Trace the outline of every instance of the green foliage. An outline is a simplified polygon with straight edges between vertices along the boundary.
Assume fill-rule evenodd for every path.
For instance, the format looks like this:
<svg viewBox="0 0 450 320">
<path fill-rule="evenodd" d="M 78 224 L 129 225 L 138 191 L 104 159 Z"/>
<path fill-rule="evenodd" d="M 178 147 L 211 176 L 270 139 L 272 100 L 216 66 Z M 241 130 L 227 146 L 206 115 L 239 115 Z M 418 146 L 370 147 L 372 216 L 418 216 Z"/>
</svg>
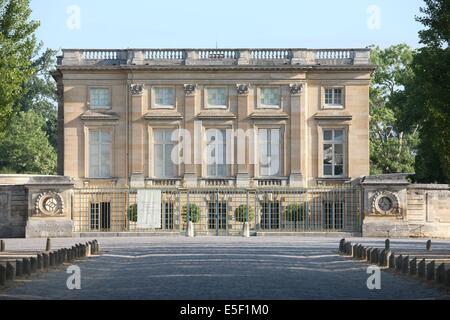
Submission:
<svg viewBox="0 0 450 320">
<path fill-rule="evenodd" d="M 128 217 L 129 221 L 133 222 L 137 222 L 138 220 L 138 215 L 137 204 L 132 204 L 134 205 L 130 205 L 128 209 Z"/>
<path fill-rule="evenodd" d="M 21 97 L 24 91 L 23 84 L 27 82 L 35 71 L 31 59 L 36 49 L 36 40 L 34 34 L 39 25 L 38 22 L 30 20 L 31 12 L 29 5 L 29 0 L 0 0 L 0 101 L 0 137 L 5 134 L 5 129 L 13 114 L 15 102 Z"/>
<path fill-rule="evenodd" d="M 194 223 L 198 223 L 200 221 L 201 213 L 200 208 L 195 204 L 189 204 L 189 213 L 190 221 Z M 187 220 L 188 209 L 188 205 L 184 205 L 182 209 L 182 219 L 185 224 Z"/>
<path fill-rule="evenodd" d="M 415 155 L 417 146 L 419 141 L 418 126 L 407 123 L 409 109 L 404 89 L 405 85 L 413 76 L 411 65 L 414 51 L 404 43 L 384 49 L 373 47 L 371 57 L 373 63 L 377 65 L 377 69 L 374 73 L 370 93 L 370 139 L 371 143 L 370 147 L 371 169 L 371 174 L 402 173 L 410 173 L 414 172 Z"/>
<path fill-rule="evenodd" d="M 235 209 L 235 218 L 237 222 L 241 222 L 243 223 L 247 222 L 246 218 L 247 216 L 247 208 L 248 208 L 248 222 L 253 222 L 255 218 L 255 212 L 253 208 L 252 207 L 246 207 L 248 206 L 246 205 L 240 205 L 239 207 Z"/>
<path fill-rule="evenodd" d="M 423 46 L 414 56 L 412 67 L 414 76 L 405 88 L 409 99 L 410 107 L 414 111 L 411 115 L 410 121 L 420 124 L 421 143 L 418 148 L 416 166 L 416 180 L 420 182 L 433 182 L 448 183 L 450 176 L 450 52 L 449 44 L 450 34 L 450 2 L 446 0 L 425 0 L 426 7 L 421 8 L 422 17 L 415 18 L 426 27 L 419 34 Z"/>
<path fill-rule="evenodd" d="M 303 222 L 305 219 L 305 210 L 304 205 L 298 204 L 290 204 L 285 208 L 284 213 L 284 217 L 285 221 L 298 223 L 296 222 Z"/>
<path fill-rule="evenodd" d="M 56 153 L 53 147 L 49 144 L 47 135 L 44 130 L 45 122 L 43 118 L 31 111 L 27 112 L 20 112 L 13 117 L 8 125 L 5 137 L 0 140 L 0 167 L 6 168 L 19 174 L 29 173 L 30 174 L 54 174 L 56 170 Z"/>
</svg>

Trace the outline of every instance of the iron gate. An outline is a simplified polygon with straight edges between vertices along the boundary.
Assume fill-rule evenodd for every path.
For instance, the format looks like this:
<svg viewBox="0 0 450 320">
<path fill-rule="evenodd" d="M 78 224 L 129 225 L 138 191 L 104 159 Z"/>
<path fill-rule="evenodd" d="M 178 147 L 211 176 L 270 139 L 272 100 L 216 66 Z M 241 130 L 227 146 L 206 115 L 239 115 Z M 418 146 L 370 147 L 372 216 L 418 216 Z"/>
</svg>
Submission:
<svg viewBox="0 0 450 320">
<path fill-rule="evenodd" d="M 341 186 L 338 187 L 323 187 L 299 189 L 298 188 L 256 189 L 217 188 L 179 189 L 158 189 L 161 193 L 161 224 L 153 228 L 144 228 L 138 225 L 138 190 L 114 188 L 76 189 L 74 193 L 72 212 L 75 232 L 186 232 L 187 221 L 193 221 L 196 235 L 241 235 L 247 221 L 252 232 L 361 232 L 361 191 L 359 187 Z"/>
</svg>

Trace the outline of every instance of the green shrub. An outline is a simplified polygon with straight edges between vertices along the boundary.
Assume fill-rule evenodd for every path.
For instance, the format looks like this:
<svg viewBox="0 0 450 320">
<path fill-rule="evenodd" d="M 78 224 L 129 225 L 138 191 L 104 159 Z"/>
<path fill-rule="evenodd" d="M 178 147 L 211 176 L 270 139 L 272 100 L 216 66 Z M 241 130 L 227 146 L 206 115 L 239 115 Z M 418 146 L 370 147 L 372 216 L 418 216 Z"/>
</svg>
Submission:
<svg viewBox="0 0 450 320">
<path fill-rule="evenodd" d="M 132 204 L 134 205 L 130 205 L 128 209 L 128 218 L 130 222 L 137 222 L 138 220 L 137 208 L 137 204 Z"/>
<path fill-rule="evenodd" d="M 237 222 L 246 222 L 247 208 L 247 206 L 246 205 L 242 205 L 235 209 L 235 218 Z M 249 207 L 248 210 L 248 222 L 253 222 L 255 218 L 255 213 L 252 207 Z"/>
<path fill-rule="evenodd" d="M 292 222 L 303 222 L 305 219 L 305 209 L 303 205 L 299 204 L 290 204 L 285 208 L 284 213 L 284 217 L 285 221 Z"/>
<path fill-rule="evenodd" d="M 195 204 L 190 204 L 189 207 L 189 211 L 190 221 L 194 223 L 198 223 L 200 220 L 201 215 L 200 208 Z M 186 204 L 182 209 L 182 218 L 184 223 L 186 223 L 187 219 L 188 207 Z"/>
</svg>

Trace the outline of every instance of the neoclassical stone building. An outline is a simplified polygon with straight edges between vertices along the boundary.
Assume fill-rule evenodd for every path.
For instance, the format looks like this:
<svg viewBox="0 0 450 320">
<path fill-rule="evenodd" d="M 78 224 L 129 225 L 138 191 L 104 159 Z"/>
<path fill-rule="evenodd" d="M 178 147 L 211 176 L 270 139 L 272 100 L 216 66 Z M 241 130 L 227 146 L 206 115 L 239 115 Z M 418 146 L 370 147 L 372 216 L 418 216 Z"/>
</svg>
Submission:
<svg viewBox="0 0 450 320">
<path fill-rule="evenodd" d="M 59 174 L 75 178 L 78 186 L 112 185 L 117 186 L 182 186 L 186 187 L 219 186 L 253 187 L 271 186 L 311 187 L 320 184 L 341 184 L 369 174 L 369 87 L 374 66 L 370 63 L 370 49 L 215 49 L 179 49 L 75 50 L 64 50 L 54 74 L 59 90 Z"/>
</svg>

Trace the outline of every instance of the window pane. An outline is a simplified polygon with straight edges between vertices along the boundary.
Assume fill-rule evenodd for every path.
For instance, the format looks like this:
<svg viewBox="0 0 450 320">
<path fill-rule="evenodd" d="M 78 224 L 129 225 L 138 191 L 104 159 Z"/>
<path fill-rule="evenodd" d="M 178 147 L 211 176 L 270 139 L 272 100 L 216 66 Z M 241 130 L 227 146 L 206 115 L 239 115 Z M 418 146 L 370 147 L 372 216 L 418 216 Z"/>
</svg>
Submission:
<svg viewBox="0 0 450 320">
<path fill-rule="evenodd" d="M 325 104 L 331 104 L 333 103 L 332 96 L 333 94 L 332 89 L 325 89 Z"/>
<path fill-rule="evenodd" d="M 172 152 L 172 151 L 174 147 L 173 145 L 166 145 L 165 148 L 165 157 L 164 161 L 165 165 L 165 176 L 168 177 L 174 177 L 175 175 L 175 167 L 174 163 L 171 158 Z"/>
<path fill-rule="evenodd" d="M 335 175 L 338 176 L 343 175 L 343 166 L 335 166 Z"/>
<path fill-rule="evenodd" d="M 175 104 L 175 92 L 174 88 L 168 87 L 157 87 L 159 88 L 154 88 L 155 100 L 155 104 L 161 106 L 174 106 Z"/>
<path fill-rule="evenodd" d="M 106 107 L 110 107 L 110 94 L 109 89 L 101 88 L 97 88 L 95 89 L 90 89 L 90 104 L 92 108 Z"/>
<path fill-rule="evenodd" d="M 330 144 L 325 144 L 324 147 L 324 152 L 323 156 L 324 164 L 332 164 L 333 162 L 333 146 Z"/>
<path fill-rule="evenodd" d="M 334 140 L 337 141 L 343 141 L 344 139 L 344 131 L 342 130 L 335 130 L 334 133 Z"/>
<path fill-rule="evenodd" d="M 333 131 L 331 130 L 325 130 L 324 133 L 324 141 L 332 141 L 333 139 Z"/>
<path fill-rule="evenodd" d="M 213 106 L 226 106 L 228 101 L 228 95 L 227 88 L 208 88 L 207 91 L 208 101 L 208 105 Z"/>
<path fill-rule="evenodd" d="M 160 178 L 164 177 L 164 148 L 162 144 L 155 144 L 154 147 L 154 166 L 155 176 Z"/>
<path fill-rule="evenodd" d="M 342 89 L 335 89 L 334 94 L 334 104 L 338 105 L 342 105 Z"/>
<path fill-rule="evenodd" d="M 101 131 L 101 133 L 100 134 L 102 143 L 111 143 L 112 141 L 112 137 L 111 132 L 107 131 Z"/>
<path fill-rule="evenodd" d="M 260 92 L 261 105 L 272 106 L 279 106 L 280 102 L 280 89 L 278 88 L 262 88 L 261 87 Z"/>
<path fill-rule="evenodd" d="M 324 174 L 325 176 L 329 176 L 333 175 L 332 170 L 332 165 L 324 165 Z"/>
</svg>

